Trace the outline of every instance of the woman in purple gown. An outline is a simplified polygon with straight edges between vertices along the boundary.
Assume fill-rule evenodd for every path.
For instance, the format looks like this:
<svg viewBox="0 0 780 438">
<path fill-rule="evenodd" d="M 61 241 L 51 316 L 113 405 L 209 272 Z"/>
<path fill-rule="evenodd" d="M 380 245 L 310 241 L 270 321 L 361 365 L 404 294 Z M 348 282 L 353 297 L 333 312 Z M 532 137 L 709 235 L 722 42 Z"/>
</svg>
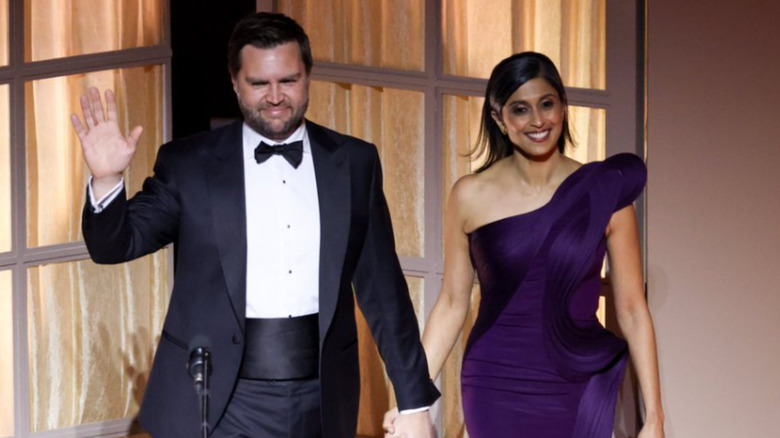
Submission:
<svg viewBox="0 0 780 438">
<path fill-rule="evenodd" d="M 466 427 L 471 438 L 521 437 L 544 438 L 610 438 L 612 433 L 617 392 L 630 353 L 644 397 L 645 419 L 639 438 L 664 437 L 654 330 L 645 299 L 636 217 L 633 203 L 644 187 L 647 172 L 641 159 L 632 154 L 619 154 L 603 161 L 582 165 L 562 154 L 569 134 L 565 88 L 553 63 L 544 55 L 527 51 L 505 59 L 493 69 L 486 91 L 479 145 L 475 153 L 487 152 L 487 162 L 475 173 L 461 178 L 452 189 L 445 217 L 445 267 L 441 293 L 429 317 L 423 337 L 431 377 L 436 379 L 462 328 L 468 310 L 475 271 L 479 281 L 482 296 L 477 319 L 469 337 L 462 368 L 461 383 Z M 609 270 L 619 326 L 626 339 L 621 339 L 604 329 L 595 317 L 601 281 L 600 272 L 605 253 L 609 256 Z M 391 415 L 387 416 L 386 425 L 393 432 Z"/>
</svg>

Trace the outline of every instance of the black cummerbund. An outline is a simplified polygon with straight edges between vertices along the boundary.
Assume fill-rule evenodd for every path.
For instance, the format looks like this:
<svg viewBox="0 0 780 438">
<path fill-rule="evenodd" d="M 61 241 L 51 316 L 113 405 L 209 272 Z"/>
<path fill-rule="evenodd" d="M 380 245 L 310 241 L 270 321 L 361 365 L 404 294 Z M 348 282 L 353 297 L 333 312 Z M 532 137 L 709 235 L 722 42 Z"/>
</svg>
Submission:
<svg viewBox="0 0 780 438">
<path fill-rule="evenodd" d="M 318 374 L 319 340 L 318 327 L 318 314 L 313 314 L 300 317 L 284 318 L 274 318 L 246 319 L 246 339 L 244 357 L 240 372 L 240 378 L 266 380 L 286 380 L 316 378 Z"/>
</svg>

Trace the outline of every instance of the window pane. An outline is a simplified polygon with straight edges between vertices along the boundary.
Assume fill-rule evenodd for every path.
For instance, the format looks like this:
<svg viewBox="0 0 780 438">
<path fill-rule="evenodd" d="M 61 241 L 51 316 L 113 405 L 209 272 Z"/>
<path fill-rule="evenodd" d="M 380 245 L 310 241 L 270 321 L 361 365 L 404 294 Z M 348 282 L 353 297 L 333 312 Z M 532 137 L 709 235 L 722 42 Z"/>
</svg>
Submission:
<svg viewBox="0 0 780 438">
<path fill-rule="evenodd" d="M 376 144 L 378 148 L 383 169 L 385 193 L 392 217 L 398 253 L 407 256 L 422 257 L 424 244 L 424 96 L 422 92 L 379 87 L 370 87 L 348 84 L 312 81 L 310 105 L 307 115 L 312 121 L 344 133 L 349 134 Z"/>
<path fill-rule="evenodd" d="M 38 432 L 100 421 L 134 417 L 137 413 L 149 374 L 153 353 L 159 337 L 168 301 L 168 250 L 164 250 L 130 263 L 108 266 L 95 264 L 89 260 L 53 264 L 30 268 L 27 273 L 28 285 L 28 318 L 30 431 Z"/>
<path fill-rule="evenodd" d="M 14 435 L 14 411 L 13 400 L 14 396 L 13 367 L 14 360 L 13 347 L 13 322 L 12 299 L 12 271 L 0 271 L 0 437 L 10 437 Z"/>
<path fill-rule="evenodd" d="M 9 48 L 8 44 L 9 40 L 9 28 L 8 13 L 9 9 L 8 0 L 0 0 L 0 66 L 8 65 Z"/>
<path fill-rule="evenodd" d="M 281 0 L 277 2 L 278 11 L 292 17 L 303 26 L 310 39 L 313 55 L 315 60 L 339 63 L 420 71 L 424 69 L 424 46 L 425 0 L 374 1 L 354 0 Z"/>
<path fill-rule="evenodd" d="M 572 136 L 575 143 L 574 147 L 567 147 L 566 154 L 579 162 L 584 163 L 593 161 L 602 160 L 606 157 L 606 110 L 602 109 L 569 105 L 568 110 L 570 121 L 570 127 Z"/>
<path fill-rule="evenodd" d="M 79 142 L 70 122 L 70 114 L 80 108 L 78 98 L 89 86 L 115 89 L 119 113 L 120 129 L 128 133 L 133 126 L 142 125 L 145 129 L 129 170 L 124 174 L 128 194 L 140 190 L 143 179 L 151 173 L 157 147 L 163 142 L 163 69 L 159 66 L 148 66 L 128 69 L 105 71 L 27 82 L 25 88 L 27 183 L 27 217 L 28 245 L 32 247 L 72 242 L 80 239 L 80 215 L 86 197 L 85 186 L 89 175 L 84 162 Z"/>
<path fill-rule="evenodd" d="M 162 0 L 25 0 L 25 62 L 35 61 L 158 45 L 162 42 L 163 25 Z"/>
<path fill-rule="evenodd" d="M 443 0 L 442 14 L 443 38 L 443 71 L 448 74 L 473 77 L 488 78 L 494 65 L 513 53 L 524 51 L 537 51 L 548 55 L 558 67 L 566 86 L 596 89 L 605 89 L 606 15 L 606 0 Z"/>
<path fill-rule="evenodd" d="M 6 252 L 12 250 L 11 223 L 11 190 L 10 167 L 10 142 L 9 109 L 9 85 L 0 85 L 0 252 Z"/>
</svg>

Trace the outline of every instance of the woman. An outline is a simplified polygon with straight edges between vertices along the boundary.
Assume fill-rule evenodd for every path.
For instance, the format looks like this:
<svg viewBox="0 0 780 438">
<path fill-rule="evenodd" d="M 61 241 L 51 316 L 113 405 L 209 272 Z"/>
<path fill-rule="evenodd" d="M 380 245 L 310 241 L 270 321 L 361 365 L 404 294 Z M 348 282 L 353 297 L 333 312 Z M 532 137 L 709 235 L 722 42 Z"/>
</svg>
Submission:
<svg viewBox="0 0 780 438">
<path fill-rule="evenodd" d="M 472 438 L 509 436 L 542 438 L 611 437 L 617 393 L 630 351 L 642 390 L 647 415 L 639 438 L 664 437 L 654 330 L 644 294 L 637 224 L 633 202 L 643 189 L 646 177 L 644 163 L 634 155 L 620 154 L 599 162 L 582 165 L 562 154 L 569 135 L 566 94 L 559 73 L 548 57 L 527 51 L 505 59 L 494 68 L 487 86 L 477 153 L 487 150 L 487 161 L 476 173 L 462 178 L 452 188 L 445 219 L 445 269 L 441 293 L 429 317 L 423 336 L 431 377 L 436 379 L 462 328 L 468 311 L 475 270 L 481 287 L 480 309 L 466 347 L 461 376 L 463 405 L 467 430 Z M 618 321 L 626 340 L 619 339 L 603 328 L 596 318 L 601 266 L 606 250 Z M 393 432 L 393 412 L 384 421 L 388 431 Z"/>
</svg>

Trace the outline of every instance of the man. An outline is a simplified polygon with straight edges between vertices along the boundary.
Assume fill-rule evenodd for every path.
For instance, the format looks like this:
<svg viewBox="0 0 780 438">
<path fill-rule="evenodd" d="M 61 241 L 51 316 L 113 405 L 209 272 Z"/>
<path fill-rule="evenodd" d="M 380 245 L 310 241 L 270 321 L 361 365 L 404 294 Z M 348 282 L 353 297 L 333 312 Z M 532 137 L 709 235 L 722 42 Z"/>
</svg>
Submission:
<svg viewBox="0 0 780 438">
<path fill-rule="evenodd" d="M 71 117 L 92 176 L 83 217 L 83 233 L 91 256 L 97 263 L 119 263 L 142 256 L 174 242 L 176 262 L 173 293 L 140 413 L 141 424 L 156 438 L 197 436 L 200 425 L 199 405 L 186 364 L 194 347 L 206 347 L 211 353 L 213 371 L 210 377 L 210 421 L 213 437 L 354 437 L 359 399 L 359 373 L 352 287 L 371 328 L 394 386 L 401 414 L 394 433 L 410 437 L 434 435 L 426 409 L 440 395 L 430 380 L 407 287 L 395 251 L 390 219 L 382 189 L 381 171 L 375 146 L 305 121 L 312 63 L 308 38 L 297 23 L 281 14 L 257 13 L 238 22 L 228 46 L 229 69 L 244 121 L 161 146 L 152 176 L 145 181 L 142 191 L 126 201 L 121 175 L 129 163 L 142 130 L 136 126 L 126 138 L 119 132 L 113 94 L 107 90 L 105 118 L 98 90 L 92 89 L 80 99 L 86 127 L 75 114 Z"/>
</svg>

